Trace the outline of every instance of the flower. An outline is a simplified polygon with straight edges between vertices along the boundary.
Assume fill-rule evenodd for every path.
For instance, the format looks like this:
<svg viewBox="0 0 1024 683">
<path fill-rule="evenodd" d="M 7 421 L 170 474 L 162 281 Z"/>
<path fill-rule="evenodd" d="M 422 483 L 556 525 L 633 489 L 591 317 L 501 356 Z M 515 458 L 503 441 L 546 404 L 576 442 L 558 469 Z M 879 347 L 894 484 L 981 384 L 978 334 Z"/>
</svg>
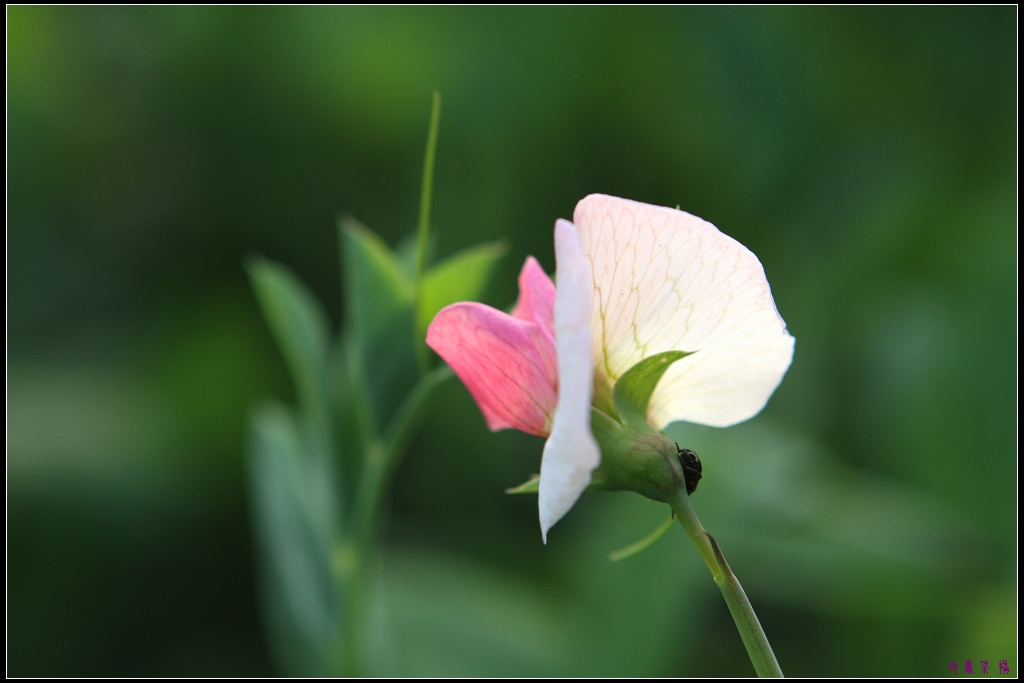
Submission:
<svg viewBox="0 0 1024 683">
<path fill-rule="evenodd" d="M 601 461 L 601 452 L 590 431 L 590 405 L 613 415 L 612 390 L 619 377 L 641 360 L 662 352 L 676 350 L 694 352 L 668 368 L 650 399 L 647 420 L 658 430 L 678 419 L 722 428 L 751 418 L 761 410 L 791 364 L 794 342 L 777 311 L 762 266 L 752 252 L 708 223 L 685 212 L 603 195 L 591 195 L 578 202 L 572 223 L 559 219 L 554 227 L 558 285 L 556 289 L 533 257 L 527 259 L 519 277 L 520 295 L 511 315 L 473 302 L 457 303 L 440 311 L 428 329 L 427 342 L 466 384 L 493 431 L 509 427 L 548 437 L 543 453 L 538 493 L 542 537 L 577 501 Z"/>
</svg>

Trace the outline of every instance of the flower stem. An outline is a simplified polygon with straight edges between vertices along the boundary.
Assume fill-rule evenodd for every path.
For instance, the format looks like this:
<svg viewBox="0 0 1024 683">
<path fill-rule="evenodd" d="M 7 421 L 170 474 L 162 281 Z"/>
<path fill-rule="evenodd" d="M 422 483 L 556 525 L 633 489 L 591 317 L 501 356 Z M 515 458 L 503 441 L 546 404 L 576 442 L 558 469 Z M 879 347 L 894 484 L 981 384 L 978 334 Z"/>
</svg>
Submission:
<svg viewBox="0 0 1024 683">
<path fill-rule="evenodd" d="M 715 539 L 706 532 L 694 512 L 688 496 L 684 490 L 679 490 L 668 502 L 707 565 L 721 591 L 739 632 L 752 664 L 759 677 L 783 677 L 782 671 L 753 609 L 742 587 L 730 568 Z"/>
</svg>

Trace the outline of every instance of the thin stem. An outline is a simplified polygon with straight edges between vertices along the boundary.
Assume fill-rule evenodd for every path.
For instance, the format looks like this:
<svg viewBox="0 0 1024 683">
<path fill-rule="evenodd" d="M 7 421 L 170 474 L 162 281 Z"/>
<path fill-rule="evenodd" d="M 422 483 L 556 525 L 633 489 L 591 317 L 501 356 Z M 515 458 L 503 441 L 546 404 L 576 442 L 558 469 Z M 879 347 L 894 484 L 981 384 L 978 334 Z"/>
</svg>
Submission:
<svg viewBox="0 0 1024 683">
<path fill-rule="evenodd" d="M 346 537 L 340 540 L 335 553 L 335 576 L 344 601 L 342 609 L 345 623 L 342 635 L 341 667 L 346 676 L 364 676 L 365 645 L 363 638 L 367 631 L 371 570 L 387 492 L 394 473 L 436 387 L 455 374 L 446 366 L 442 366 L 424 376 L 406 397 L 386 429 L 384 438 L 372 442 L 365 450 L 365 457 L 353 508 L 353 523 Z"/>
<path fill-rule="evenodd" d="M 440 91 L 434 91 L 432 109 L 425 152 L 417 233 L 415 260 L 413 311 L 412 311 L 414 322 L 418 319 L 422 298 L 424 274 L 426 266 L 429 237 L 429 228 L 434 171 L 441 105 Z M 416 354 L 421 374 L 426 373 L 429 366 L 429 353 L 424 339 L 419 337 L 416 341 Z"/>
<path fill-rule="evenodd" d="M 425 154 L 417 235 L 416 268 L 416 283 L 420 282 L 426 263 L 426 255 L 429 232 L 429 222 L 431 206 L 433 180 L 441 103 L 440 91 L 434 91 L 432 109 Z"/>
<path fill-rule="evenodd" d="M 421 378 L 406 397 L 385 429 L 384 436 L 366 449 L 366 455 L 355 500 L 354 515 L 354 528 L 358 550 L 363 551 L 372 544 L 382 514 L 384 497 L 397 466 L 425 411 L 429 397 L 440 384 L 455 375 L 448 366 L 441 366 Z"/>
<path fill-rule="evenodd" d="M 722 593 L 758 677 L 783 677 L 782 671 L 753 609 L 738 580 L 732 572 L 720 548 L 714 538 L 706 532 L 694 512 L 686 491 L 680 490 L 668 501 L 680 522 L 706 563 Z"/>
</svg>

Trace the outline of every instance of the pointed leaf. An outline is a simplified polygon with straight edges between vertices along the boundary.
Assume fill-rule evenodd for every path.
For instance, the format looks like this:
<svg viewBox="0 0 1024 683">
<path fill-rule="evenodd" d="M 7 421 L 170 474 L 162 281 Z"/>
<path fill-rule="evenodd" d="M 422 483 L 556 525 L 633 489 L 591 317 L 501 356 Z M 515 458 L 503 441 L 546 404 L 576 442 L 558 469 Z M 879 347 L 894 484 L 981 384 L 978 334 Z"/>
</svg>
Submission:
<svg viewBox="0 0 1024 683">
<path fill-rule="evenodd" d="M 415 383 L 419 375 L 415 347 L 412 284 L 403 272 L 398 260 L 381 238 L 353 219 L 345 218 L 341 223 L 344 269 L 347 293 L 346 301 L 358 358 L 355 364 L 362 374 L 361 383 L 369 393 L 375 429 L 380 429 L 394 413 L 401 401 Z"/>
<path fill-rule="evenodd" d="M 667 351 L 642 360 L 627 371 L 620 377 L 614 388 L 614 401 L 616 409 L 624 423 L 636 427 L 648 426 L 648 409 L 651 397 L 663 375 L 674 362 L 692 354 L 694 352 Z"/>
<path fill-rule="evenodd" d="M 325 672 L 327 652 L 338 627 L 333 607 L 335 603 L 330 572 L 331 519 L 330 506 L 318 505 L 324 487 L 318 486 L 319 473 L 310 468 L 310 455 L 295 419 L 282 405 L 270 405 L 259 410 L 253 417 L 248 451 L 251 492 L 255 514 L 256 529 L 267 577 L 268 605 L 274 609 L 272 624 L 289 645 L 288 663 L 312 676 Z"/>
<path fill-rule="evenodd" d="M 461 251 L 433 267 L 425 274 L 417 315 L 419 336 L 423 336 L 434 317 L 439 311 L 450 304 L 462 301 L 476 301 L 481 297 L 488 283 L 494 267 L 507 250 L 506 244 L 495 242 L 480 245 Z"/>
<path fill-rule="evenodd" d="M 300 402 L 312 421 L 321 429 L 326 429 L 328 409 L 327 361 L 330 335 L 327 317 L 319 303 L 310 291 L 288 268 L 261 257 L 254 257 L 248 261 L 247 267 L 255 293 L 270 327 L 282 351 L 296 387 Z"/>
</svg>

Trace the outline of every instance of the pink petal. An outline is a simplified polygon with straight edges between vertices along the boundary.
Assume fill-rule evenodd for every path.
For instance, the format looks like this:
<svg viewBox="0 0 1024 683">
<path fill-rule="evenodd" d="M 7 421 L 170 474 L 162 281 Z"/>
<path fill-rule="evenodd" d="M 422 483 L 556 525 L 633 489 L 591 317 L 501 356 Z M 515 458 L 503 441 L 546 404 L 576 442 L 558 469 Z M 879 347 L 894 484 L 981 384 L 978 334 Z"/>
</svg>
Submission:
<svg viewBox="0 0 1024 683">
<path fill-rule="evenodd" d="M 437 314 L 427 331 L 427 344 L 444 359 L 467 387 L 483 414 L 490 429 L 494 431 L 510 428 L 541 436 L 548 435 L 557 399 L 557 363 L 554 345 L 539 325 L 512 316 L 479 303 L 463 302 L 446 307 Z"/>
<path fill-rule="evenodd" d="M 594 371 L 590 326 L 591 301 L 593 285 L 589 260 L 584 256 L 579 236 L 573 224 L 560 219 L 556 224 L 555 237 L 558 283 L 554 314 L 559 374 L 559 395 L 550 438 L 545 445 L 541 467 L 538 501 L 542 534 L 545 543 L 548 530 L 567 513 L 590 483 L 591 473 L 600 463 L 600 450 L 591 432 L 590 418 Z"/>
<path fill-rule="evenodd" d="M 520 293 L 519 298 L 512 312 L 513 316 L 520 319 L 535 322 L 550 334 L 553 343 L 554 339 L 554 311 L 556 295 L 555 286 L 534 257 L 528 256 L 520 273 L 518 281 Z"/>
</svg>

